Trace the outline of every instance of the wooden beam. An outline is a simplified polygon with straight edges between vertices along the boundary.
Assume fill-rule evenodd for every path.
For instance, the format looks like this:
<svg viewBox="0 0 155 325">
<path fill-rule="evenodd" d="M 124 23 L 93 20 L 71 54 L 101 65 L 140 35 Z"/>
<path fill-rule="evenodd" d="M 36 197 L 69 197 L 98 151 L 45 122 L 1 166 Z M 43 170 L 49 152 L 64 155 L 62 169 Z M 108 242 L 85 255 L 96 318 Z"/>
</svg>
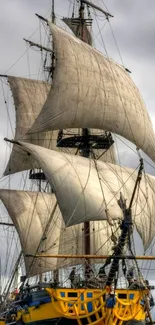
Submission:
<svg viewBox="0 0 155 325">
<path fill-rule="evenodd" d="M 27 254 L 26 257 L 30 257 L 41 258 L 39 257 L 46 258 L 68 258 L 89 259 L 107 259 L 109 257 L 113 258 L 113 256 L 109 255 L 85 255 L 87 254 L 81 255 L 62 255 L 61 255 L 43 254 L 45 253 L 41 254 L 31 255 Z M 122 255 L 120 256 L 114 256 L 119 259 L 124 259 L 135 260 L 133 259 L 140 260 L 155 260 L 155 256 L 143 256 L 145 255 L 139 256 L 130 256 L 132 255 L 127 256 Z"/>
</svg>

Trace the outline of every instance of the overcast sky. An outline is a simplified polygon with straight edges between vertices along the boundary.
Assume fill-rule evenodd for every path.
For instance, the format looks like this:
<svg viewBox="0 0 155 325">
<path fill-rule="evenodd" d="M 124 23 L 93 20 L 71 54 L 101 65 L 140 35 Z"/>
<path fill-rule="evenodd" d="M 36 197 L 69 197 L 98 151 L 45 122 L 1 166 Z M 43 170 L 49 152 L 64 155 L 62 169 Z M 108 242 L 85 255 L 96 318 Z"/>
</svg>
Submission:
<svg viewBox="0 0 155 325">
<path fill-rule="evenodd" d="M 155 9 L 155 0 L 109 0 L 105 2 L 110 12 L 115 17 L 110 20 L 125 66 L 132 71 L 132 77 L 139 89 L 143 97 L 151 117 L 155 130 L 155 36 L 155 21 L 154 17 Z M 29 52 L 29 57 L 27 54 L 23 55 L 26 47 L 23 37 L 28 38 L 33 34 L 32 40 L 39 42 L 41 37 L 38 30 L 40 22 L 34 14 L 37 13 L 49 18 L 51 6 L 51 0 L 1 0 L 0 5 L 0 36 L 1 44 L 0 67 L 0 74 L 8 74 L 18 76 L 29 76 L 29 70 L 34 79 L 37 77 L 40 58 L 39 54 L 31 50 Z M 0 111 L 1 115 L 0 122 L 0 175 L 2 175 L 6 161 L 6 145 L 3 139 L 6 135 L 12 137 L 11 131 L 8 127 L 6 106 L 4 103 L 3 90 L 1 86 L 0 91 Z M 110 56 L 121 63 L 111 32 L 111 30 L 108 24 L 103 28 L 105 22 L 103 16 L 99 16 L 99 24 L 102 29 L 102 36 L 106 44 L 106 47 Z M 66 0 L 56 0 L 55 9 L 56 15 L 65 16 L 71 13 L 71 8 L 70 1 Z M 93 27 L 94 35 L 94 44 L 99 50 L 103 50 L 101 45 L 102 41 L 98 33 L 98 29 L 95 20 Z M 127 146 L 122 149 L 125 165 L 130 159 L 130 166 L 133 162 L 132 151 L 129 156 Z M 12 120 L 12 124 L 14 124 L 14 114 L 11 110 L 11 105 L 9 105 L 9 110 Z M 103 7 L 103 1 L 99 0 L 94 0 L 95 3 Z M 7 97 L 7 102 L 11 100 Z M 28 70 L 28 62 L 30 66 Z M 98 35 L 96 39 L 95 35 Z"/>
<path fill-rule="evenodd" d="M 154 16 L 155 4 L 154 0 L 149 0 L 149 6 L 147 0 L 109 0 L 106 4 L 109 10 L 114 16 L 110 21 L 113 30 L 115 35 L 124 64 L 128 68 L 132 71 L 132 76 L 142 95 L 146 104 L 155 127 L 155 113 L 154 109 L 155 103 L 154 87 L 155 83 L 155 68 L 154 64 L 155 50 L 155 25 Z M 44 36 L 40 37 L 40 32 L 38 30 L 40 22 L 35 15 L 36 12 L 49 18 L 51 6 L 51 0 L 6 0 L 1 2 L 0 20 L 1 57 L 0 64 L 0 73 L 3 74 L 7 73 L 12 75 L 21 76 L 29 76 L 29 70 L 33 79 L 38 77 L 38 68 L 40 60 L 40 55 L 32 50 L 29 50 L 28 53 L 23 54 L 27 47 L 22 37 L 28 38 L 33 34 L 31 39 L 35 41 L 44 41 Z M 6 145 L 3 140 L 4 136 L 8 135 L 12 137 L 11 131 L 8 131 L 8 126 L 6 123 L 7 114 L 3 96 L 2 87 L 0 93 L 1 116 L 0 123 L 0 146 L 1 150 L 0 171 L 2 175 L 5 163 L 8 158 L 4 159 L 6 151 Z M 98 21 L 102 32 L 102 36 L 109 54 L 112 58 L 121 63 L 112 35 L 111 30 L 108 24 L 103 28 L 105 22 L 103 16 L 100 16 Z M 65 0 L 55 0 L 55 12 L 59 17 L 71 15 L 72 11 L 71 1 Z M 94 45 L 100 50 L 104 51 L 101 38 L 98 32 L 96 21 L 94 18 L 93 32 L 94 36 Z M 128 165 L 127 147 L 123 149 L 124 163 Z M 12 125 L 14 122 L 14 113 L 10 105 L 9 110 L 12 120 Z M 95 0 L 95 3 L 103 7 L 103 0 Z M 130 165 L 132 165 L 134 159 L 130 159 Z M 129 155 L 132 156 L 132 151 Z"/>
</svg>

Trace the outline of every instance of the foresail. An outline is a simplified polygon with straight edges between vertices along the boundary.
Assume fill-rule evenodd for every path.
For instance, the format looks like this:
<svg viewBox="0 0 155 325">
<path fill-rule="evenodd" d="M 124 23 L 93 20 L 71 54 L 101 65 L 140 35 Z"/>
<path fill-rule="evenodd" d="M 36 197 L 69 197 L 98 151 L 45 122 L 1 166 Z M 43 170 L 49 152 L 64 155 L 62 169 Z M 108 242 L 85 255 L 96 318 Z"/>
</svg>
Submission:
<svg viewBox="0 0 155 325">
<path fill-rule="evenodd" d="M 55 193 L 66 227 L 87 221 L 110 220 L 108 221 L 122 219 L 122 212 L 117 202 L 120 197 L 120 192 L 122 192 L 127 201 L 127 206 L 129 205 L 135 184 L 137 174 L 134 170 L 116 165 L 105 163 L 98 161 L 94 165 L 94 161 L 78 156 L 70 155 L 63 153 L 57 152 L 29 144 L 20 142 L 20 145 L 38 160 Z M 132 212 L 133 219 L 138 231 L 140 234 L 146 249 L 154 237 L 155 230 L 154 221 L 153 205 L 155 198 L 155 178 L 147 174 L 142 180 L 140 184 L 140 188 L 133 205 Z"/>
<path fill-rule="evenodd" d="M 52 218 L 51 217 L 53 209 L 55 205 L 56 201 L 55 195 L 48 194 L 46 193 L 28 192 L 12 190 L 0 190 L 0 198 L 5 206 L 12 220 L 19 235 L 20 240 L 25 262 L 26 272 L 28 276 L 32 276 L 51 270 L 56 269 L 57 265 L 57 258 L 49 259 L 37 259 L 29 258 L 24 255 L 29 254 L 35 254 L 39 246 L 38 252 L 43 252 L 51 254 L 58 254 L 59 248 L 59 240 L 62 220 L 61 213 L 58 207 Z M 49 226 L 46 236 L 43 237 L 46 226 L 51 218 L 52 219 Z"/>
<path fill-rule="evenodd" d="M 16 128 L 15 139 L 22 139 L 22 141 L 26 141 L 38 145 L 43 146 L 47 148 L 56 149 L 57 131 L 49 132 L 37 133 L 34 135 L 25 135 L 30 128 L 34 122 L 40 112 L 45 101 L 50 88 L 50 85 L 46 82 L 39 81 L 30 79 L 8 76 L 8 81 L 10 85 L 14 101 L 15 106 L 16 120 Z M 39 168 L 36 160 L 32 159 L 20 148 L 13 145 L 12 152 L 4 174 L 5 176 L 10 174 L 33 168 Z"/>
<path fill-rule="evenodd" d="M 103 56 L 100 52 L 49 22 L 49 25 L 52 33 L 57 62 L 54 75 L 52 86 L 45 104 L 40 114 L 29 132 L 32 133 L 43 131 L 68 128 L 92 128 L 101 129 L 113 132 L 122 136 L 134 143 L 138 147 L 142 149 L 151 159 L 155 161 L 155 137 L 151 122 L 142 99 L 138 90 L 130 77 L 128 72 L 121 66 Z"/>
</svg>

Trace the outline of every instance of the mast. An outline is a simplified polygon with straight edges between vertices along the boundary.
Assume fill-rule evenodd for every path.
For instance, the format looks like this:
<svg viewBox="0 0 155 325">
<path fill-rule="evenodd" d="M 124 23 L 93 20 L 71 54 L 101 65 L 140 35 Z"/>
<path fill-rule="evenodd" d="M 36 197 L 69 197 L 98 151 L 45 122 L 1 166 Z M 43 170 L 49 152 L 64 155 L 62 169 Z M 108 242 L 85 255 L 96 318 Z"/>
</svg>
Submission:
<svg viewBox="0 0 155 325">
<path fill-rule="evenodd" d="M 49 76 L 51 79 L 52 81 L 54 71 L 55 61 L 54 45 L 52 41 L 52 47 L 51 62 L 51 76 Z M 59 283 L 59 270 L 57 269 L 53 271 L 53 281 L 56 287 Z M 52 14 L 51 12 L 52 22 L 54 25 L 55 21 L 55 0 L 52 0 Z"/>
<path fill-rule="evenodd" d="M 105 133 L 104 136 L 96 135 L 92 135 L 87 127 L 82 129 L 81 135 L 74 135 L 74 137 L 67 137 L 63 138 L 63 130 L 60 130 L 58 135 L 57 144 L 58 147 L 76 148 L 81 156 L 88 158 L 92 155 L 94 158 L 94 154 L 92 152 L 92 142 L 93 144 L 93 149 L 104 149 L 108 150 L 114 142 L 112 138 L 111 133 Z M 92 46 L 92 40 L 90 32 L 88 28 L 92 26 L 92 20 L 88 9 L 88 18 L 85 18 L 85 5 L 90 6 L 90 3 L 80 0 L 79 14 L 78 18 L 74 18 L 74 11 L 72 15 L 71 24 L 67 19 L 63 19 L 73 31 L 76 36 L 84 42 Z M 89 221 L 84 222 L 84 250 L 85 256 L 90 255 L 90 225 Z M 85 271 L 89 267 L 90 263 L 89 258 L 86 258 L 85 267 Z"/>
<path fill-rule="evenodd" d="M 90 255 L 90 225 L 89 221 L 85 222 L 84 223 L 84 252 L 86 255 Z M 81 33 L 79 38 L 85 42 L 88 43 L 88 41 L 85 36 L 84 33 L 84 26 L 85 22 L 84 17 L 84 4 L 82 0 L 81 0 L 79 12 L 80 23 Z M 82 136 L 84 136 L 86 140 L 85 144 L 85 148 L 81 150 L 81 155 L 87 158 L 89 158 L 90 154 L 90 148 L 88 139 L 89 131 L 88 129 L 82 129 Z M 90 261 L 88 258 L 86 258 L 85 269 L 86 272 L 87 268 L 89 269 Z"/>
<path fill-rule="evenodd" d="M 53 24 L 55 20 L 55 16 L 54 7 L 55 3 L 54 2 L 56 1 L 52 0 L 52 22 Z"/>
</svg>

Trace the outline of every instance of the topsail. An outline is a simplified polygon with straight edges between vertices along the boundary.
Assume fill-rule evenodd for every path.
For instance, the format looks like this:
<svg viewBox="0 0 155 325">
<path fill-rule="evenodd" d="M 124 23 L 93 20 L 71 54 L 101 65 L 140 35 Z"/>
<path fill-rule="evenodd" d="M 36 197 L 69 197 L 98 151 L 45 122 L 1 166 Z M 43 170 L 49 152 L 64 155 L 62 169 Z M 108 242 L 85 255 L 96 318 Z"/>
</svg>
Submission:
<svg viewBox="0 0 155 325">
<path fill-rule="evenodd" d="M 32 143 L 36 145 L 42 146 L 46 148 L 57 150 L 64 150 L 57 147 L 58 130 L 45 132 L 38 132 L 34 134 L 27 134 L 40 112 L 46 99 L 50 89 L 50 84 L 46 82 L 43 82 L 31 79 L 9 76 L 8 77 L 8 82 L 9 82 L 13 97 L 15 106 L 16 122 L 16 129 L 15 136 L 14 140 L 20 140 Z M 20 172 L 29 169 L 40 168 L 40 166 L 36 160 L 31 156 L 29 155 L 19 147 L 13 145 L 12 151 L 6 168 L 4 172 L 5 176 L 9 174 Z M 113 144 L 109 150 L 105 152 L 99 149 L 95 152 L 97 158 L 99 158 L 104 161 L 111 162 L 115 162 L 115 152 Z M 72 130 L 65 130 L 65 134 L 80 134 L 80 130 L 76 129 Z M 90 130 L 90 134 L 101 134 L 101 130 Z M 63 149 L 75 154 L 77 150 L 73 148 L 67 149 Z"/>
<path fill-rule="evenodd" d="M 150 119 L 142 99 L 138 90 L 127 72 L 124 68 L 113 61 L 103 56 L 100 52 L 58 27 L 49 22 L 53 38 L 56 57 L 56 66 L 52 86 L 44 106 L 40 114 L 29 132 L 30 133 L 51 130 L 69 128 L 92 128 L 101 129 L 113 132 L 126 138 L 144 151 L 151 159 L 155 161 L 155 137 Z"/>
</svg>

